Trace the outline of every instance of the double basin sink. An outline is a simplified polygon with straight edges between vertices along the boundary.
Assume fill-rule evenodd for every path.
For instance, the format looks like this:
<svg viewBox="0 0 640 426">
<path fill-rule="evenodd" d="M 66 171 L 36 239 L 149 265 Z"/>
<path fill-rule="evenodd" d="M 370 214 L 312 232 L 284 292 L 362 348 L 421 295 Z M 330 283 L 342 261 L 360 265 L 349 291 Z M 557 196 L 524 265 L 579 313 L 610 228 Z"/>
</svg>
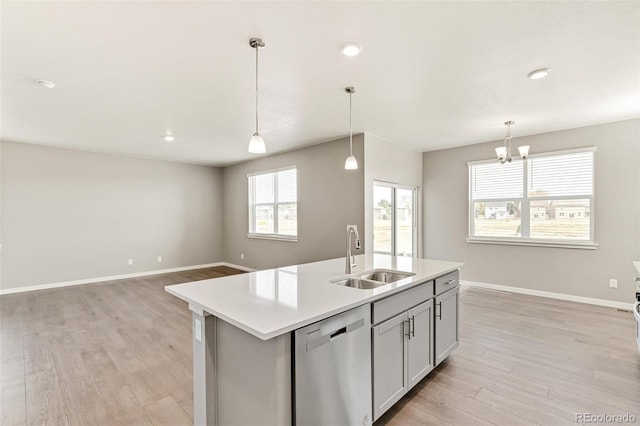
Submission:
<svg viewBox="0 0 640 426">
<path fill-rule="evenodd" d="M 330 280 L 331 283 L 344 286 L 362 289 L 373 289 L 387 284 L 396 282 L 415 275 L 414 273 L 399 271 L 376 269 L 376 270 L 365 272 L 354 277 L 346 277 Z"/>
</svg>

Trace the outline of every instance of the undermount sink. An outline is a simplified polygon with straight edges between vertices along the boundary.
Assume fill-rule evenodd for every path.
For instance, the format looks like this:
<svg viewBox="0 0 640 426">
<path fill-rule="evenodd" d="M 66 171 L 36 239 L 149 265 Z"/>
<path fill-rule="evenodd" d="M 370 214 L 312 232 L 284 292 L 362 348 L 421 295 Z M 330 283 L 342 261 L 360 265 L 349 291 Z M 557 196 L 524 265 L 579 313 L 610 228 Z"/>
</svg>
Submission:
<svg viewBox="0 0 640 426">
<path fill-rule="evenodd" d="M 339 285 L 362 289 L 372 289 L 416 275 L 414 273 L 385 270 L 374 270 L 365 272 L 355 277 L 346 277 L 333 280 L 329 282 Z"/>
<path fill-rule="evenodd" d="M 412 273 L 392 271 L 373 271 L 375 272 L 366 273 L 359 276 L 359 278 L 369 280 L 381 282 L 386 283 L 390 283 L 395 282 L 408 277 L 416 275 Z"/>
<path fill-rule="evenodd" d="M 373 289 L 381 286 L 387 284 L 387 283 L 358 278 L 348 278 L 332 281 L 332 283 L 349 287 L 363 289 Z"/>
</svg>

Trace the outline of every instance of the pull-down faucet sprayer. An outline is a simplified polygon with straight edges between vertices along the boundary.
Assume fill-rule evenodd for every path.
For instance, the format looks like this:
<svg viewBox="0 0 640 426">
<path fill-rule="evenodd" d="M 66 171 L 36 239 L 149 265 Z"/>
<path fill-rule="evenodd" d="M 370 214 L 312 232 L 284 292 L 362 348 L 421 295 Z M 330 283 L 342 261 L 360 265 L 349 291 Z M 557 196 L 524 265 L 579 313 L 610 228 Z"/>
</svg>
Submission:
<svg viewBox="0 0 640 426">
<path fill-rule="evenodd" d="M 355 262 L 355 257 L 352 253 L 351 248 L 351 236 L 355 233 L 355 249 L 358 250 L 361 248 L 360 239 L 357 229 L 357 225 L 347 225 L 347 243 L 346 260 L 346 264 L 345 273 L 350 274 L 352 273 L 352 268 L 358 265 Z"/>
</svg>

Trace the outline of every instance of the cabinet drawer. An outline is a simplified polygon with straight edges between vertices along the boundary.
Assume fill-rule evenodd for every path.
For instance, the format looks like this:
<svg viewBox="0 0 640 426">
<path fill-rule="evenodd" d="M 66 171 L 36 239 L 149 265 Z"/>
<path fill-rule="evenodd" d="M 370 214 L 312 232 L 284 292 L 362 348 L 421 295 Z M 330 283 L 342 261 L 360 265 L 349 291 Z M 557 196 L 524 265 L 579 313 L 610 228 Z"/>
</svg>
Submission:
<svg viewBox="0 0 640 426">
<path fill-rule="evenodd" d="M 433 297 L 434 281 L 428 281 L 410 289 L 373 303 L 372 306 L 372 324 L 377 324 L 413 307 Z"/>
<path fill-rule="evenodd" d="M 459 285 L 459 271 L 454 271 L 444 276 L 440 277 L 435 280 L 435 294 L 437 295 L 449 290 Z"/>
</svg>

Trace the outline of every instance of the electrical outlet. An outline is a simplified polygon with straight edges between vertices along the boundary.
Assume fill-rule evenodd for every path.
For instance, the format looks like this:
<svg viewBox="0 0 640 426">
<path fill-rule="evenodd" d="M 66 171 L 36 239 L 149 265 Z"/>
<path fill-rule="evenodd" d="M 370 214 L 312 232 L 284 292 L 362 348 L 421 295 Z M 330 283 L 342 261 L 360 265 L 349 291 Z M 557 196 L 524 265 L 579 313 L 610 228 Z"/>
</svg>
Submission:
<svg viewBox="0 0 640 426">
<path fill-rule="evenodd" d="M 162 256 L 158 256 L 157 258 L 157 262 L 160 263 L 163 261 Z"/>
<path fill-rule="evenodd" d="M 133 258 L 129 258 L 128 261 L 128 265 L 133 265 Z"/>
<path fill-rule="evenodd" d="M 203 341 L 202 340 L 202 323 L 199 319 L 195 319 L 195 339 L 199 342 Z"/>
<path fill-rule="evenodd" d="M 243 260 L 244 258 L 244 253 L 241 253 L 240 255 L 240 259 Z"/>
<path fill-rule="evenodd" d="M 612 288 L 618 288 L 618 280 L 613 278 L 609 280 L 609 287 Z"/>
</svg>

